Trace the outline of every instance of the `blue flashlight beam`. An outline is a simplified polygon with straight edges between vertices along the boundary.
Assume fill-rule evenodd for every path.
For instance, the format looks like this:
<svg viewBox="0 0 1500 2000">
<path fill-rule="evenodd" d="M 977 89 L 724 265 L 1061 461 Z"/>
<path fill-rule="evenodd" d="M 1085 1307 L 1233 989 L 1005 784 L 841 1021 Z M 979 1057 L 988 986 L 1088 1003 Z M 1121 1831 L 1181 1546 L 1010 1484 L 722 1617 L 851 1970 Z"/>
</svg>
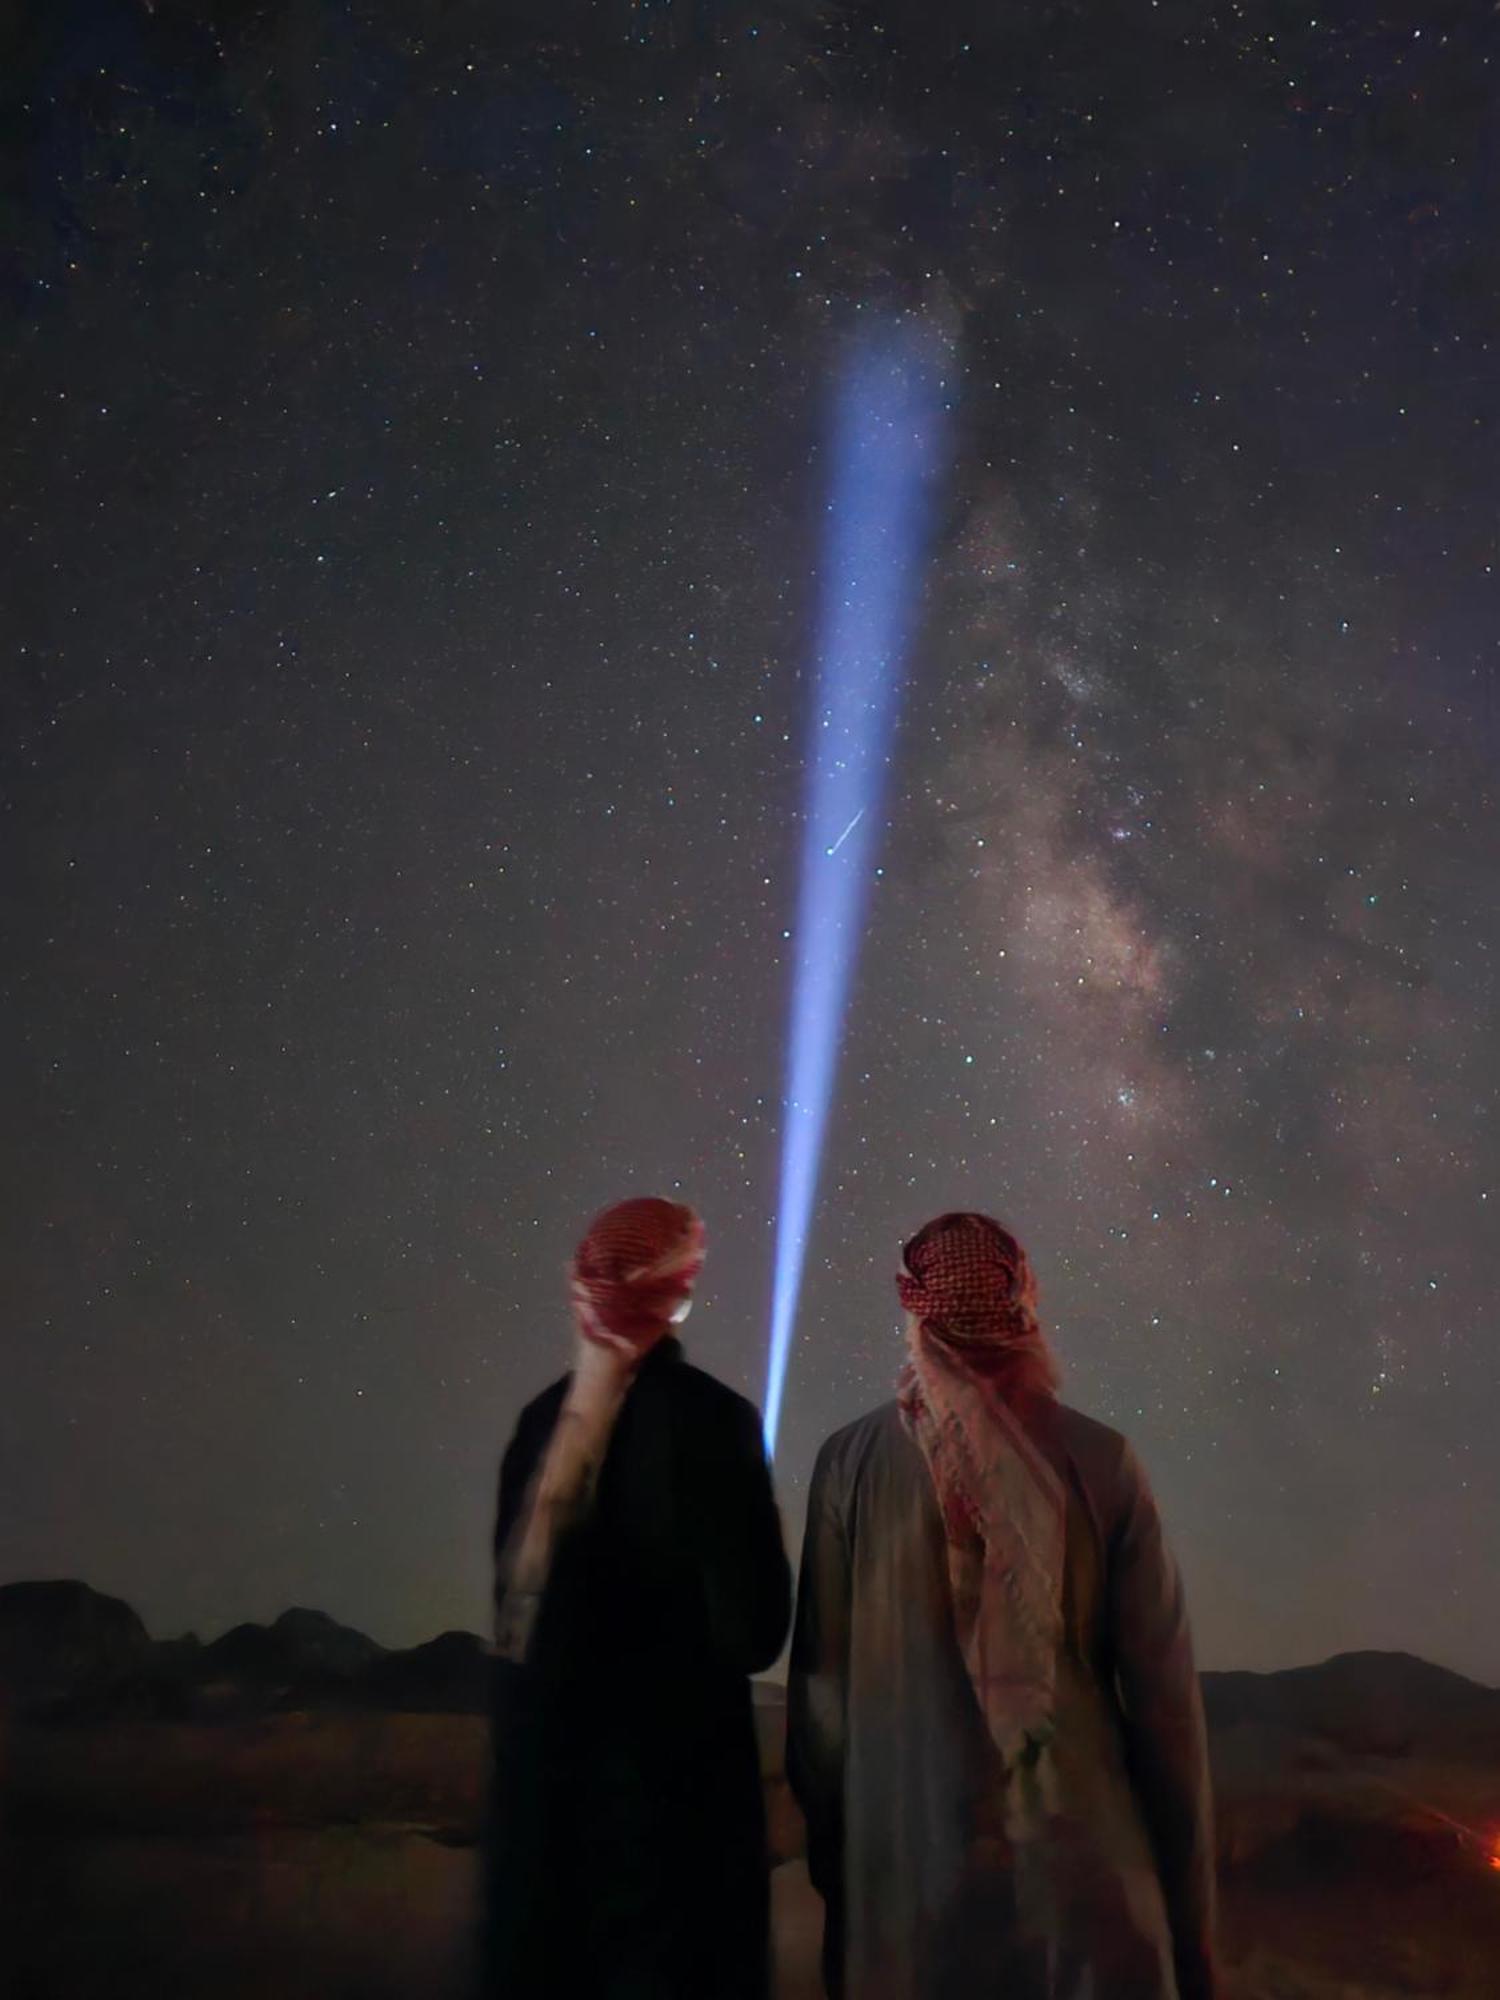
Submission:
<svg viewBox="0 0 1500 2000">
<path fill-rule="evenodd" d="M 766 1447 L 774 1452 L 848 998 L 874 865 L 879 813 L 926 542 L 931 491 L 942 437 L 942 342 L 919 321 L 878 326 L 853 345 L 840 378 L 834 412 L 825 551 L 820 584 L 817 671 L 808 750 L 808 790 L 796 930 L 765 1412 Z"/>
</svg>

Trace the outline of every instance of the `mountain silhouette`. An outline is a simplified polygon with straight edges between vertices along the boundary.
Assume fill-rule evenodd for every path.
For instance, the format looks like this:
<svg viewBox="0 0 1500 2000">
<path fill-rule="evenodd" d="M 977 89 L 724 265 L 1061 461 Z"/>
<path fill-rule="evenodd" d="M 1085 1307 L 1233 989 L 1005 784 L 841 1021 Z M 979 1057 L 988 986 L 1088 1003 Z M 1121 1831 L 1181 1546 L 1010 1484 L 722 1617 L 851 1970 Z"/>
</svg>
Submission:
<svg viewBox="0 0 1500 2000">
<path fill-rule="evenodd" d="M 143 1622 L 127 1602 L 100 1594 L 77 1580 L 20 1581 L 0 1586 L 0 1689 L 22 1702 L 122 1680 L 149 1664 L 155 1649 Z"/>
<path fill-rule="evenodd" d="M 314 1609 L 292 1607 L 270 1624 L 241 1623 L 207 1644 L 188 1639 L 154 1642 L 132 1607 L 73 1579 L 0 1585 L 0 1696 L 19 1708 L 35 1707 L 84 1719 L 130 1710 L 181 1717 L 296 1708 L 373 1708 L 400 1712 L 476 1714 L 487 1707 L 488 1650 L 478 1635 L 453 1629 L 412 1648 L 392 1649 Z M 1221 1745 L 1308 1747 L 1313 1754 L 1500 1760 L 1500 1692 L 1405 1652 L 1358 1651 L 1339 1654 L 1315 1665 L 1264 1673 L 1207 1671 L 1201 1679 L 1210 1731 Z M 778 1733 L 784 1690 L 767 1681 L 755 1685 L 759 1732 L 769 1743 Z"/>
<path fill-rule="evenodd" d="M 488 1705 L 489 1665 L 486 1649 L 476 1634 L 452 1629 L 417 1647 L 385 1653 L 362 1678 L 361 1691 L 373 1702 L 399 1710 L 456 1713 L 483 1713 Z"/>
<path fill-rule="evenodd" d="M 1201 1676 L 1209 1728 L 1217 1734 L 1246 1725 L 1321 1740 L 1351 1755 L 1488 1757 L 1500 1754 L 1500 1692 L 1404 1652 L 1360 1651 L 1338 1654 L 1319 1664 L 1265 1673 L 1217 1672 Z"/>
<path fill-rule="evenodd" d="M 353 1680 L 384 1655 L 386 1649 L 364 1634 L 316 1610 L 293 1608 L 281 1614 L 270 1626 L 244 1622 L 203 1648 L 198 1668 L 200 1678 L 240 1680 L 286 1686 L 307 1682 Z"/>
</svg>

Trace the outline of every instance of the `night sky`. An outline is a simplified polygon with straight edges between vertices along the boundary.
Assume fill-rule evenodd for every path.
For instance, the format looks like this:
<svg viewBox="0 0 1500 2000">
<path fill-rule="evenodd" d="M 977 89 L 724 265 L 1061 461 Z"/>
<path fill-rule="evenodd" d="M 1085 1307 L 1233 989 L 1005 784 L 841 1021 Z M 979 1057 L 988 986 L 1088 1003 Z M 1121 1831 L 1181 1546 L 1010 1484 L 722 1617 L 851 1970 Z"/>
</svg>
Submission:
<svg viewBox="0 0 1500 2000">
<path fill-rule="evenodd" d="M 1072 1402 L 1129 1432 L 1149 1464 L 1185 1565 L 1204 1663 L 1272 1668 L 1359 1646 L 1403 1647 L 1499 1682 L 1500 919 L 1498 17 L 1484 5 L 1121 5 L 513 4 L 513 0 L 37 0 L 9 10 L 4 35 L 4 603 L 0 1578 L 73 1574 L 129 1599 L 160 1634 L 314 1605 L 396 1644 L 485 1620 L 496 1461 L 519 1407 L 567 1362 L 566 1253 L 593 1208 L 630 1192 L 680 1193 L 704 1212 L 711 1246 L 689 1353 L 761 1400 L 831 378 L 858 314 L 925 314 L 957 343 L 949 458 L 889 784 L 776 1468 L 794 1548 L 817 1442 L 888 1394 L 902 1347 L 892 1276 L 903 1236 L 945 1206 L 996 1211 L 1031 1248 Z"/>
</svg>

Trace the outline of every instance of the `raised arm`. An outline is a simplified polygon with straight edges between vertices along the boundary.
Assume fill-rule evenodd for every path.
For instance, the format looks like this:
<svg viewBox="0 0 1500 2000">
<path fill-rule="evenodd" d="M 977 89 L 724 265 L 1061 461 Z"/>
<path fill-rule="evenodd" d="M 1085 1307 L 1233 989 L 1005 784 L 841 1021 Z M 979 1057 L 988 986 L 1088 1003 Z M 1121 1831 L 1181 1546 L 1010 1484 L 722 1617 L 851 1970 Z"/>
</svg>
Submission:
<svg viewBox="0 0 1500 2000">
<path fill-rule="evenodd" d="M 505 1588 L 503 1557 L 513 1553 L 509 1546 L 525 1509 L 530 1486 L 556 1419 L 556 1412 L 561 1400 L 560 1384 L 523 1409 L 501 1462 L 492 1546 L 494 1565 L 494 1596 L 497 1615 Z"/>
<path fill-rule="evenodd" d="M 1157 1507 L 1144 1469 L 1128 1445 L 1120 1468 L 1124 1501 L 1110 1554 L 1109 1595 L 1112 1642 L 1131 1773 L 1157 1859 L 1171 1928 L 1180 2000 L 1213 2000 L 1218 1991 L 1215 1964 L 1215 1862 L 1210 1781 L 1203 1710 L 1181 1578 L 1165 1540 Z"/>
<path fill-rule="evenodd" d="M 815 1889 L 832 1905 L 839 1903 L 842 1878 L 844 1765 L 851 1591 L 849 1549 L 826 1446 L 815 1466 L 810 1491 L 789 1676 L 787 1775 L 807 1821 L 809 1870 Z"/>
</svg>

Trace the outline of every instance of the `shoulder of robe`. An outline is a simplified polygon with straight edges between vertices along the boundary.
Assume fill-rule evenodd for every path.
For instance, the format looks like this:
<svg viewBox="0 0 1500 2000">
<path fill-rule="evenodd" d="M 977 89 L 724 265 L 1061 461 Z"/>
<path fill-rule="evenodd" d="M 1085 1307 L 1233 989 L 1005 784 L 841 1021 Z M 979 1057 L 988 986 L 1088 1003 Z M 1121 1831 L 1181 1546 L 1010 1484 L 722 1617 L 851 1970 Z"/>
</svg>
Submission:
<svg viewBox="0 0 1500 2000">
<path fill-rule="evenodd" d="M 535 1431 L 554 1423 L 571 1379 L 569 1374 L 556 1380 L 524 1406 L 517 1421 L 516 1436 L 522 1439 Z"/>
<path fill-rule="evenodd" d="M 1128 1505 L 1146 1481 L 1143 1468 L 1130 1441 L 1121 1431 L 1059 1402 L 1055 1407 L 1055 1433 L 1069 1454 L 1080 1478 L 1105 1519 L 1112 1517 L 1121 1507 Z"/>
<path fill-rule="evenodd" d="M 892 1400 L 833 1432 L 825 1441 L 817 1453 L 817 1470 L 829 1475 L 840 1476 L 850 1472 L 865 1460 L 873 1448 L 883 1440 L 893 1424 L 900 1427 L 899 1406 Z"/>
<path fill-rule="evenodd" d="M 1083 1450 L 1098 1458 L 1119 1462 L 1131 1449 L 1128 1440 L 1122 1432 L 1059 1401 L 1054 1407 L 1057 1432 L 1070 1448 Z"/>
<path fill-rule="evenodd" d="M 762 1426 L 760 1414 L 750 1400 L 713 1375 L 686 1361 L 678 1361 L 674 1366 L 660 1370 L 655 1379 L 659 1393 L 665 1393 L 691 1410 L 695 1421 L 714 1423 L 725 1428 L 759 1432 Z"/>
</svg>

